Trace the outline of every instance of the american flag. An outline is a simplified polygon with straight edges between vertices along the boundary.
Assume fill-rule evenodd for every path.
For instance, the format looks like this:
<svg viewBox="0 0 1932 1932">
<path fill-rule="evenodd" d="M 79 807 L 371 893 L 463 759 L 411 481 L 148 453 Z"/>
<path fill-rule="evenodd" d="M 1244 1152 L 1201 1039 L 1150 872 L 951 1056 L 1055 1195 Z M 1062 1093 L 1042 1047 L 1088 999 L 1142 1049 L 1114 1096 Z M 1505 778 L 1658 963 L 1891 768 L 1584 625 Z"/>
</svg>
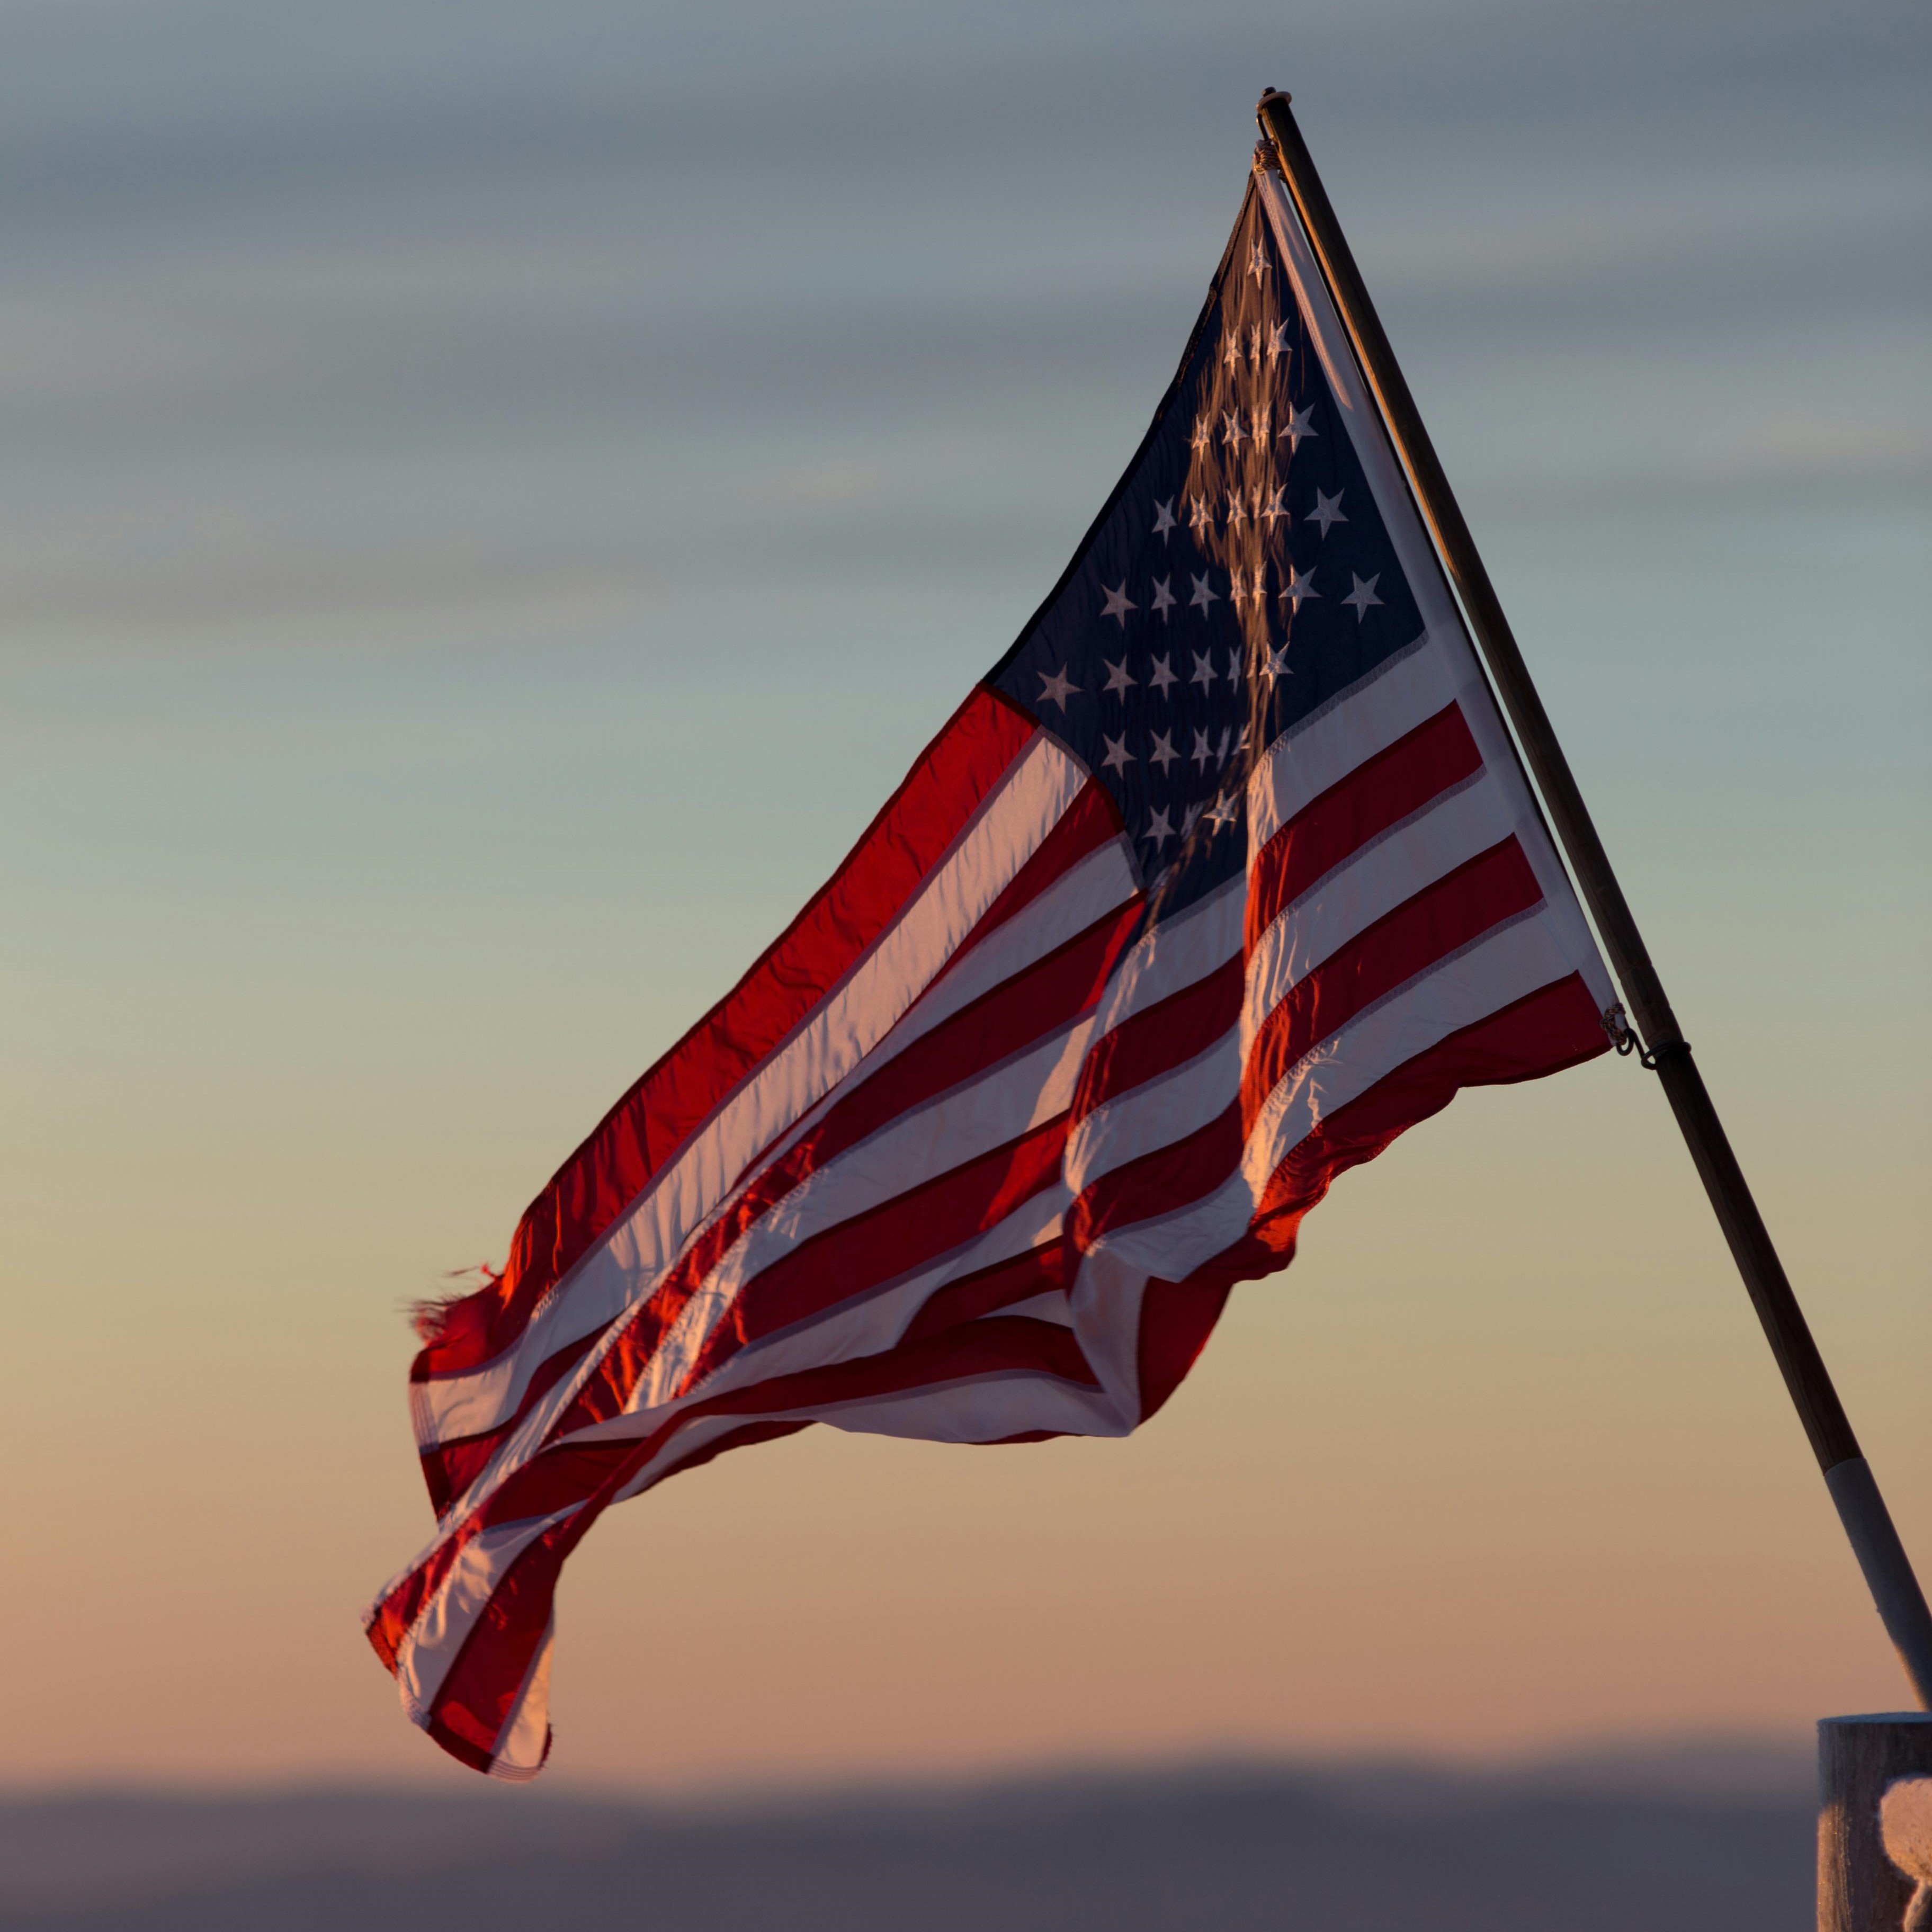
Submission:
<svg viewBox="0 0 1932 1932">
<path fill-rule="evenodd" d="M 436 1537 L 372 1606 L 366 1626 L 411 1718 L 466 1763 L 508 1778 L 532 1776 L 547 1756 L 554 1592 L 565 1558 L 604 1508 L 725 1450 L 823 1423 L 850 1430 L 980 1444 L 1130 1432 L 1166 1400 L 1205 1343 L 1232 1284 L 1285 1266 L 1301 1218 L 1339 1174 L 1471 1085 L 1534 1078 L 1604 1052 L 1612 990 L 1279 176 L 1259 154 L 1240 216 L 1177 374 L 1126 472 L 1040 611 L 941 730 L 833 877 L 730 994 L 625 1095 L 524 1214 L 502 1276 L 426 1318 L 410 1395 Z"/>
</svg>

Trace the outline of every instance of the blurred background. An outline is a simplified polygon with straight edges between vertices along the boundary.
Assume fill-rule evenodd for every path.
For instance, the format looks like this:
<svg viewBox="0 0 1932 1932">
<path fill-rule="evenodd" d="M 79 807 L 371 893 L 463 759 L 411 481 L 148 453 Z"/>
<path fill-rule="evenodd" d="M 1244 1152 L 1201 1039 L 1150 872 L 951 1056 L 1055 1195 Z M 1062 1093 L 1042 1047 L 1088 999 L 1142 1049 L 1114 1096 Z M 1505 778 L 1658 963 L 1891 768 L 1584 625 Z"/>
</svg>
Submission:
<svg viewBox="0 0 1932 1932">
<path fill-rule="evenodd" d="M 0 1200 L 10 1337 L 0 1370 L 10 1492 L 5 1844 L 46 1846 L 48 1794 L 410 1787 L 467 1799 L 476 1782 L 408 1726 L 356 1628 L 358 1608 L 430 1530 L 404 1403 L 407 1302 L 503 1250 L 524 1204 L 632 1078 L 722 992 L 830 869 L 933 731 L 1025 622 L 1131 454 L 1179 356 L 1240 201 L 1262 87 L 1286 87 L 1908 1546 L 1932 1569 L 1932 1298 L 1927 1291 L 1932 407 L 1928 20 L 1912 0 L 1204 0 L 1174 4 L 623 5 L 614 0 L 0 0 Z M 628 1802 L 1223 1765 L 1418 1763 L 1448 1779 L 1719 1738 L 1802 1772 L 1810 1720 L 1906 1696 L 1654 1083 L 1614 1058 L 1532 1088 L 1471 1095 L 1337 1187 L 1288 1274 L 1241 1288 L 1192 1379 L 1138 1437 L 979 1451 L 814 1432 L 718 1463 L 612 1515 L 574 1559 L 561 1595 L 551 1784 Z"/>
</svg>

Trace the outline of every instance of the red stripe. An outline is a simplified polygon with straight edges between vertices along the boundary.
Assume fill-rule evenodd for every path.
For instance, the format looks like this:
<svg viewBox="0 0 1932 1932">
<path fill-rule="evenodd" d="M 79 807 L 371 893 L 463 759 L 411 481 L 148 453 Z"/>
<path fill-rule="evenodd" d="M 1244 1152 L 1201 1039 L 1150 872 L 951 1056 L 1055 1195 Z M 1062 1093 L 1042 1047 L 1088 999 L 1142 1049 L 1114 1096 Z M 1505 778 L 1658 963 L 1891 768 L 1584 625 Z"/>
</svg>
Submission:
<svg viewBox="0 0 1932 1932">
<path fill-rule="evenodd" d="M 365 1634 L 387 1668 L 394 1672 L 400 1644 L 429 1599 L 441 1583 L 473 1528 L 466 1528 L 438 1545 L 395 1583 L 372 1609 L 365 1622 Z"/>
<path fill-rule="evenodd" d="M 1286 1072 L 1321 1040 L 1328 1039 L 1368 1006 L 1503 921 L 1537 904 L 1542 897 L 1540 885 L 1513 836 L 1450 872 L 1367 927 L 1294 986 L 1268 1014 L 1258 1029 L 1243 1072 L 1242 1096 L 1245 1119 L 1250 1125 Z"/>
<path fill-rule="evenodd" d="M 1452 786 L 1481 770 L 1481 757 L 1460 710 L 1454 702 L 1329 787 L 1274 832 L 1257 856 L 1250 872 L 1246 916 L 1246 943 L 1250 951 L 1276 916 L 1345 859 Z"/>
<path fill-rule="evenodd" d="M 539 1298 L 568 1271 L 728 1094 L 782 1042 L 890 922 L 1034 734 L 1034 722 L 992 692 L 977 687 L 920 759 L 837 872 L 727 997 L 636 1083 L 560 1170 L 522 1217 L 501 1280 L 448 1308 L 412 1372 L 418 1381 L 473 1368 L 496 1358 L 515 1340 Z"/>
<path fill-rule="evenodd" d="M 1226 1181 L 1240 1159 L 1244 1130 L 1240 1106 L 1235 1102 L 1204 1126 L 1181 1138 L 1118 1166 L 1095 1180 L 1076 1199 L 1066 1218 L 1066 1232 L 1078 1252 L 1084 1253 L 1112 1228 L 1141 1222 L 1196 1201 Z"/>
<path fill-rule="evenodd" d="M 701 1467 L 730 1449 L 760 1444 L 797 1433 L 814 1425 L 810 1420 L 764 1420 L 745 1424 L 702 1446 L 691 1454 L 680 1459 L 663 1472 L 658 1481 Z"/>
<path fill-rule="evenodd" d="M 746 1285 L 729 1317 L 719 1325 L 741 1344 L 772 1335 L 879 1281 L 889 1280 L 932 1262 L 1005 1220 L 1029 1198 L 1058 1183 L 1067 1123 L 1063 1114 L 1010 1142 L 791 1248 Z M 713 1346 L 705 1352 L 722 1358 L 730 1348 Z"/>
<path fill-rule="evenodd" d="M 1247 962 L 1238 954 L 1186 988 L 1134 1014 L 1098 1041 L 1084 1067 L 1071 1113 L 1076 1124 L 1110 1100 L 1188 1061 L 1228 1032 L 1240 1019 Z"/>
<path fill-rule="evenodd" d="M 1090 779 L 1022 869 L 1000 893 L 940 970 L 922 998 L 926 997 L 983 939 L 1034 902 L 1094 852 L 1122 837 L 1122 821 L 1112 796 L 1098 782 Z"/>
<path fill-rule="evenodd" d="M 1289 1216 L 1296 1220 L 1323 1196 L 1334 1176 L 1377 1155 L 1408 1127 L 1444 1108 L 1462 1087 L 1511 1084 L 1554 1073 L 1608 1050 L 1595 1000 L 1579 975 L 1574 974 L 1529 994 L 1451 1035 L 1388 1074 L 1358 1098 L 1330 1114 L 1278 1166 L 1264 1192 L 1256 1223 Z"/>
<path fill-rule="evenodd" d="M 936 1290 L 925 1302 L 902 1336 L 902 1345 L 914 1342 L 1048 1292 L 1066 1287 L 1064 1244 L 1057 1238 L 1042 1246 L 1033 1249 L 962 1277 Z"/>
<path fill-rule="evenodd" d="M 556 1580 L 564 1560 L 598 1511 L 586 1509 L 567 1522 L 552 1526 L 525 1548 L 508 1568 L 472 1628 L 433 1698 L 430 1732 L 448 1750 L 456 1742 L 484 1756 L 485 1769 L 549 1626 Z"/>
<path fill-rule="evenodd" d="M 1163 1406 L 1198 1358 L 1225 1306 L 1232 1283 L 1218 1280 L 1174 1282 L 1150 1279 L 1143 1292 L 1138 1333 L 1139 1420 L 1144 1423 Z"/>
<path fill-rule="evenodd" d="M 605 1334 L 608 1324 L 566 1344 L 539 1364 L 513 1413 L 502 1423 L 486 1431 L 465 1437 L 452 1438 L 418 1453 L 434 1508 L 440 1519 L 483 1472 L 502 1442 L 514 1431 L 530 1408 L 583 1358 Z"/>
</svg>

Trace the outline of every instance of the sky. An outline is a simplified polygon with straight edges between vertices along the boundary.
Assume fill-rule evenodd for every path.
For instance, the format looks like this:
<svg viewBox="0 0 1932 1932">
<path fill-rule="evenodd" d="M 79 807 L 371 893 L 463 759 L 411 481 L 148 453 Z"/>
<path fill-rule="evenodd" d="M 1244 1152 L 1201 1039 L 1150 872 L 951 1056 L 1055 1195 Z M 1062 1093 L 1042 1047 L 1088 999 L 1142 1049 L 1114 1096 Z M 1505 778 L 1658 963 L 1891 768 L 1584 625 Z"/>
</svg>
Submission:
<svg viewBox="0 0 1932 1932">
<path fill-rule="evenodd" d="M 1286 87 L 1906 1544 L 1932 1575 L 1932 1328 L 1923 1173 L 1932 1144 L 1928 511 L 1932 502 L 1926 20 L 1892 0 L 1437 0 L 904 7 L 741 0 L 683 10 L 600 0 L 0 0 L 0 1270 L 10 1334 L 0 1371 L 11 1518 L 6 1783 L 470 1779 L 403 1720 L 358 1613 L 430 1531 L 404 1405 L 408 1302 L 503 1251 L 522 1206 L 628 1082 L 723 992 L 832 868 L 926 741 L 1027 621 L 1132 452 L 1178 357 L 1240 200 L 1260 89 Z M 722 1461 L 612 1514 L 574 1559 L 560 1595 L 554 1778 L 649 1792 L 1231 1754 L 1506 1756 L 1585 1742 L 1801 1728 L 1906 1694 L 1654 1082 L 1612 1058 L 1530 1088 L 1471 1094 L 1336 1187 L 1288 1274 L 1241 1288 L 1191 1380 L 1135 1438 L 978 1450 L 814 1432 Z"/>
</svg>

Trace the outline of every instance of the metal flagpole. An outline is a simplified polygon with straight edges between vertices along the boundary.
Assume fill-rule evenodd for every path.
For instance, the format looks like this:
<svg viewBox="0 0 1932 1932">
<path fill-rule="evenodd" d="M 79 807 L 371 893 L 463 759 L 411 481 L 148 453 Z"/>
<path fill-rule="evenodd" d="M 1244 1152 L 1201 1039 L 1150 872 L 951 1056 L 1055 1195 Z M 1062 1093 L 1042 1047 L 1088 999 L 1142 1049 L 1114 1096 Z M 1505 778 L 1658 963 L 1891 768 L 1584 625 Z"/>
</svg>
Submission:
<svg viewBox="0 0 1932 1932">
<path fill-rule="evenodd" d="M 1264 136 L 1279 152 L 1286 184 L 1628 1002 L 1635 1031 L 1624 1026 L 1617 1042 L 1657 1071 L 1815 1454 L 1886 1630 L 1922 1706 L 1932 1709 L 1932 1616 L 1654 967 L 1290 109 L 1290 95 L 1270 89 L 1256 110 Z M 1614 1033 L 1622 1025 L 1619 1010 L 1605 1017 Z"/>
</svg>

